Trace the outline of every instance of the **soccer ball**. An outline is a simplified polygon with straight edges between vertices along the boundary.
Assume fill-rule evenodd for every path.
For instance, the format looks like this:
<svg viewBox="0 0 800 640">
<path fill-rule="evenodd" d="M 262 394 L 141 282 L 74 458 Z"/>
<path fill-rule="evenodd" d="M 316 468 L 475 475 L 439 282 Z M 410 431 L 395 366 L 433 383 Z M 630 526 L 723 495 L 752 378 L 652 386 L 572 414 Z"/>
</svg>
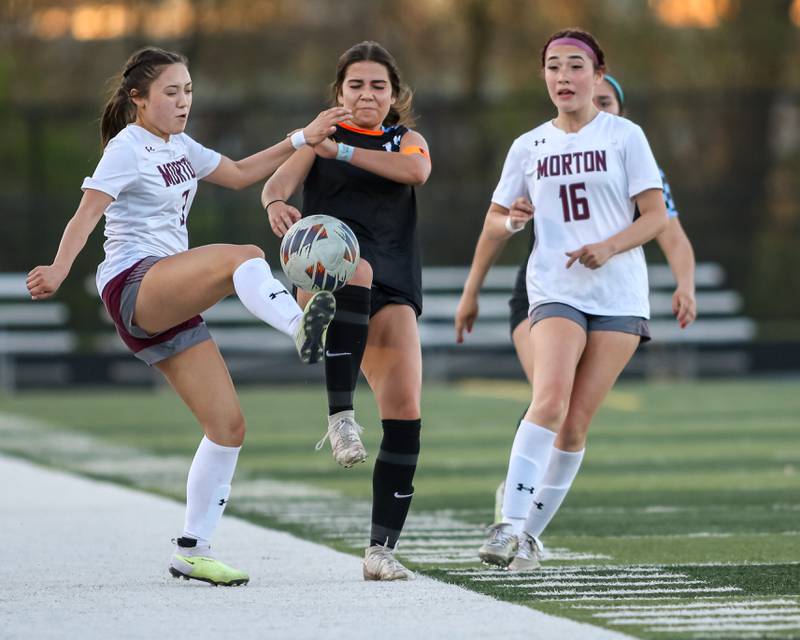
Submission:
<svg viewBox="0 0 800 640">
<path fill-rule="evenodd" d="M 342 287 L 354 274 L 359 258 L 359 245 L 354 233 L 344 222 L 327 215 L 313 215 L 301 219 L 290 227 L 282 241 L 280 249 L 280 258 L 282 267 L 289 280 L 299 288 L 309 291 L 334 291 Z"/>
</svg>

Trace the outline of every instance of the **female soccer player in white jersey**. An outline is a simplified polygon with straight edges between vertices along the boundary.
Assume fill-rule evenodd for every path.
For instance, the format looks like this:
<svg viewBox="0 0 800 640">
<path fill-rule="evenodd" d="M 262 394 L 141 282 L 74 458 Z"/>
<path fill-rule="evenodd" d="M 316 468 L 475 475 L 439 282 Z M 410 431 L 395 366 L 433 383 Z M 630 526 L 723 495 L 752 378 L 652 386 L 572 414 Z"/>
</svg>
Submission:
<svg viewBox="0 0 800 640">
<path fill-rule="evenodd" d="M 531 405 L 520 423 L 511 452 L 503 504 L 503 521 L 495 525 L 478 554 L 483 561 L 520 570 L 537 568 L 540 545 L 537 539 L 563 500 L 579 468 L 591 419 L 640 342 L 649 339 L 647 270 L 641 245 L 657 236 L 668 225 L 661 177 L 643 131 L 631 121 L 599 111 L 592 98 L 604 75 L 604 55 L 593 35 L 573 28 L 553 34 L 542 49 L 541 59 L 548 93 L 557 110 L 557 116 L 515 140 L 509 152 L 484 225 L 490 237 L 503 239 L 521 230 L 533 217 L 536 237 L 527 272 L 534 386 Z M 634 221 L 637 206 L 641 215 Z"/>
<path fill-rule="evenodd" d="M 234 292 L 254 315 L 294 339 L 303 362 L 315 362 L 323 355 L 325 330 L 336 308 L 331 294 L 317 295 L 303 312 L 281 283 L 273 278 L 261 248 L 251 245 L 213 245 L 188 249 L 187 218 L 200 179 L 238 190 L 266 178 L 300 146 L 322 142 L 349 111 L 342 108 L 327 109 L 301 131 L 271 147 L 236 162 L 200 145 L 184 133 L 192 102 L 192 81 L 183 55 L 149 47 L 134 53 L 124 65 L 117 89 L 105 106 L 100 125 L 105 151 L 92 177 L 84 180 L 82 201 L 65 229 L 53 264 L 32 269 L 26 283 L 34 301 L 54 296 L 101 217 L 105 216 L 105 259 L 97 269 L 97 288 L 123 342 L 139 359 L 158 368 L 194 414 L 205 433 L 188 473 L 186 520 L 169 568 L 172 575 L 222 585 L 245 584 L 249 576 L 212 558 L 209 543 L 229 498 L 231 484 L 246 425 L 227 369 L 200 313 Z"/>
<path fill-rule="evenodd" d="M 695 261 L 693 248 L 680 222 L 669 184 L 661 170 L 665 204 L 669 218 L 668 227 L 656 238 L 670 266 L 676 281 L 676 287 L 672 296 L 672 310 L 681 328 L 689 326 L 696 319 L 695 281 Z M 456 342 L 464 342 L 464 332 L 470 332 L 478 318 L 479 310 L 478 300 L 480 289 L 488 271 L 507 243 L 507 238 L 491 238 L 485 228 L 479 236 L 473 260 L 455 316 Z M 526 277 L 528 258 L 526 257 L 518 270 L 509 304 L 510 312 L 509 316 L 511 337 L 519 360 L 528 381 L 532 382 L 533 354 L 529 338 L 530 328 L 528 317 L 529 303 L 526 284 Z M 597 109 L 616 115 L 624 115 L 625 95 L 620 83 L 609 74 L 605 74 L 603 80 L 594 92 L 594 102 Z M 502 500 L 505 490 L 503 481 L 496 491 L 495 522 L 502 519 Z M 534 235 L 532 231 L 529 237 L 529 251 L 533 249 Z"/>
</svg>

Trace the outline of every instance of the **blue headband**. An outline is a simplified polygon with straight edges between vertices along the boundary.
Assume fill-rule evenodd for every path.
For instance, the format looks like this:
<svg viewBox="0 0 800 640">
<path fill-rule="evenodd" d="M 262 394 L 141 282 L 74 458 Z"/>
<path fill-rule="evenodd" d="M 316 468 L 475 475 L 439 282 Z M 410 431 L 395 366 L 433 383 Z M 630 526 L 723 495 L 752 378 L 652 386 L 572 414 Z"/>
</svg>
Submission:
<svg viewBox="0 0 800 640">
<path fill-rule="evenodd" d="M 608 74 L 604 74 L 604 79 L 609 82 L 616 94 L 621 108 L 623 108 L 624 104 L 624 93 L 621 86 L 617 80 L 612 76 Z"/>
</svg>

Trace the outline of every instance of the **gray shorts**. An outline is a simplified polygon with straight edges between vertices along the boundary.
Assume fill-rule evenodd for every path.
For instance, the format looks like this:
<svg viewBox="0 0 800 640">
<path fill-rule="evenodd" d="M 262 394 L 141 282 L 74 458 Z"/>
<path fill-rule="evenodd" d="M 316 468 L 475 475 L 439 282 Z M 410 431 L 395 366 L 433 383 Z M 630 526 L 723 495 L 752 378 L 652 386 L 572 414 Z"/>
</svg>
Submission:
<svg viewBox="0 0 800 640">
<path fill-rule="evenodd" d="M 105 306 L 116 327 L 119 336 L 136 357 L 148 364 L 152 365 L 211 338 L 208 328 L 200 315 L 196 315 L 188 320 L 157 334 L 150 335 L 133 323 L 136 299 L 141 282 L 149 269 L 161 258 L 152 256 L 143 259 L 115 276 L 103 289 L 102 298 Z"/>
<path fill-rule="evenodd" d="M 545 303 L 535 307 L 530 315 L 531 326 L 546 318 L 557 317 L 569 319 L 582 327 L 587 333 L 591 331 L 610 331 L 633 334 L 639 336 L 642 343 L 651 340 L 648 319 L 635 316 L 610 316 L 587 314 L 571 306 L 561 303 Z"/>
</svg>

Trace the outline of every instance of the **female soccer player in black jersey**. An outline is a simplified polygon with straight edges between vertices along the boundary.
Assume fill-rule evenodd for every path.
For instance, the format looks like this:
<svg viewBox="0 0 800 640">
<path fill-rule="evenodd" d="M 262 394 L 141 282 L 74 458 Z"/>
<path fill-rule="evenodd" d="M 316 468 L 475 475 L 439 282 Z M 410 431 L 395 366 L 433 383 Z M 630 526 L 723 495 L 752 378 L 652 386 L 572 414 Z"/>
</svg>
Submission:
<svg viewBox="0 0 800 640">
<path fill-rule="evenodd" d="M 367 458 L 358 434 L 363 430 L 354 420 L 353 395 L 360 367 L 375 395 L 383 424 L 383 437 L 374 467 L 371 535 L 363 566 L 365 580 L 411 579 L 414 575 L 394 558 L 393 551 L 403 526 L 413 492 L 412 483 L 419 451 L 421 376 L 421 353 L 417 319 L 422 310 L 421 269 L 416 226 L 417 213 L 414 187 L 425 183 L 432 167 L 424 137 L 409 128 L 412 123 L 410 90 L 403 84 L 394 58 L 377 42 L 363 42 L 350 48 L 340 57 L 331 91 L 332 104 L 351 109 L 352 120 L 339 123 L 333 137 L 311 149 L 301 150 L 281 166 L 264 187 L 262 197 L 273 231 L 281 238 L 302 215 L 324 213 L 340 218 L 352 228 L 360 242 L 361 260 L 351 281 L 336 293 L 337 311 L 327 333 L 326 374 L 329 410 L 328 434 L 336 461 L 347 468 Z M 303 214 L 285 201 L 303 184 Z M 301 304 L 310 294 L 298 291 Z"/>
</svg>

